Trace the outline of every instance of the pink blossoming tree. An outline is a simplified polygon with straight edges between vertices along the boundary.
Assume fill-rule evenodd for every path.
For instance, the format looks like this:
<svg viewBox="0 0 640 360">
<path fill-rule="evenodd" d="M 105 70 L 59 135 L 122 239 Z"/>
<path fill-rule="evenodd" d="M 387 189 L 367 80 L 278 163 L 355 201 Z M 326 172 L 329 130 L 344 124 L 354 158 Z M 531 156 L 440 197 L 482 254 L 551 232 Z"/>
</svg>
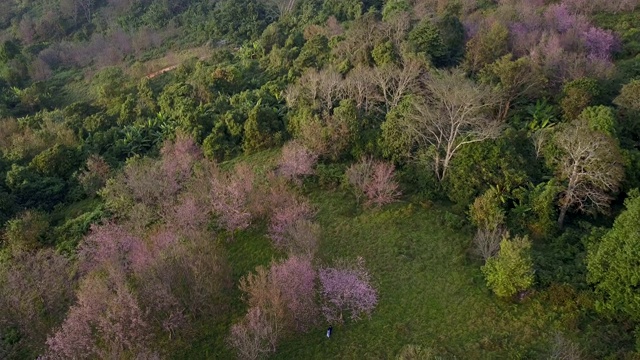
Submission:
<svg viewBox="0 0 640 360">
<path fill-rule="evenodd" d="M 329 267 L 320 269 L 318 275 L 320 280 L 323 303 L 322 310 L 328 322 L 333 323 L 341 323 L 344 321 L 345 313 L 349 315 L 352 321 L 356 321 L 360 319 L 364 316 L 370 316 L 377 304 L 378 300 L 378 294 L 376 290 L 370 283 L 370 277 L 364 266 L 363 258 L 359 258 L 355 264 L 342 264 L 335 268 Z"/>
</svg>

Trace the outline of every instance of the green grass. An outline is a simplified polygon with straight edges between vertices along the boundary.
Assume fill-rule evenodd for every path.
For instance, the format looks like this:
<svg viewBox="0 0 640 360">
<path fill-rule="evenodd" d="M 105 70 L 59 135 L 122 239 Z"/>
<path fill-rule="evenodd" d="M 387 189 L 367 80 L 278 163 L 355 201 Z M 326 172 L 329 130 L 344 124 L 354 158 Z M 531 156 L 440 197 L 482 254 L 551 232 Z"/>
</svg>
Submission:
<svg viewBox="0 0 640 360">
<path fill-rule="evenodd" d="M 516 358 L 538 354 L 546 344 L 545 323 L 532 321 L 527 312 L 538 312 L 537 306 L 511 304 L 495 299 L 485 287 L 478 264 L 469 261 L 466 255 L 471 233 L 449 230 L 443 223 L 444 210 L 435 208 L 428 209 L 410 204 L 400 204 L 381 210 L 358 211 L 344 194 L 323 194 L 314 194 L 313 199 L 320 209 L 318 219 L 324 230 L 320 258 L 327 264 L 334 258 L 363 256 L 379 291 L 379 304 L 371 319 L 338 327 L 329 342 L 324 336 L 324 326 L 313 332 L 284 341 L 274 359 L 381 359 L 394 358 L 404 345 L 413 344 L 432 349 L 445 357 L 472 358 Z"/>
<path fill-rule="evenodd" d="M 469 259 L 467 254 L 471 235 L 469 230 L 455 230 L 448 228 L 445 218 L 446 209 L 435 206 L 400 203 L 381 209 L 363 209 L 356 207 L 351 195 L 343 192 L 313 191 L 309 196 L 318 209 L 317 219 L 323 229 L 323 238 L 317 261 L 319 265 L 330 264 L 337 258 L 364 257 L 379 293 L 379 304 L 369 320 L 335 326 L 331 341 L 323 336 L 327 325 L 322 318 L 318 327 L 306 334 L 291 336 L 282 340 L 274 359 L 393 359 L 405 345 L 412 344 L 427 348 L 446 358 L 494 359 L 499 358 L 547 358 L 550 339 L 556 331 L 575 333 L 575 328 L 568 331 L 561 315 L 536 298 L 517 304 L 496 299 L 486 287 L 477 262 Z M 194 338 L 184 339 L 183 351 L 173 354 L 175 358 L 205 359 L 210 358 L 225 359 L 235 357 L 223 342 L 231 324 L 241 318 L 246 310 L 236 286 L 238 279 L 258 265 L 265 265 L 282 254 L 275 253 L 260 228 L 237 234 L 234 242 L 223 242 L 232 267 L 234 289 L 228 298 L 232 305 L 229 313 L 215 323 L 203 324 L 203 334 Z"/>
</svg>

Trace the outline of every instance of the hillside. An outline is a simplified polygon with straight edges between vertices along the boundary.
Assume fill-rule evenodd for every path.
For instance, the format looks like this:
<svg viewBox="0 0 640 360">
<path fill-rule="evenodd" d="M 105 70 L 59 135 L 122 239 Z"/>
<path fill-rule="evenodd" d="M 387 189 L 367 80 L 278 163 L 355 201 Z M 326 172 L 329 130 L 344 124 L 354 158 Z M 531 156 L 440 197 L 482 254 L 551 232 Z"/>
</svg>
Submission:
<svg viewBox="0 0 640 360">
<path fill-rule="evenodd" d="M 628 359 L 639 357 L 640 213 L 640 5 L 639 1 L 417 0 L 195 0 L 11 0 L 0 3 L 0 353 L 1 359 L 229 359 L 437 359 L 441 358 Z"/>
</svg>

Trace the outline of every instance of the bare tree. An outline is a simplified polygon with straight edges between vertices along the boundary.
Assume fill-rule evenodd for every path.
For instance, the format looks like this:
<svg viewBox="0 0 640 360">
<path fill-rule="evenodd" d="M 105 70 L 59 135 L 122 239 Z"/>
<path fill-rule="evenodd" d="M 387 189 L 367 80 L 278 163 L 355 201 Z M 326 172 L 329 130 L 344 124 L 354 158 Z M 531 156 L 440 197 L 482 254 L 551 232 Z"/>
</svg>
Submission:
<svg viewBox="0 0 640 360">
<path fill-rule="evenodd" d="M 279 17 L 283 17 L 290 13 L 294 8 L 297 2 L 297 0 L 268 0 L 267 3 L 269 3 L 273 5 L 277 8 Z"/>
<path fill-rule="evenodd" d="M 493 229 L 485 228 L 479 228 L 473 238 L 474 250 L 475 254 L 481 257 L 485 262 L 496 255 L 500 249 L 500 244 L 506 233 L 503 227 L 498 227 Z"/>
<path fill-rule="evenodd" d="M 405 60 L 401 68 L 394 64 L 375 68 L 373 72 L 373 78 L 378 88 L 379 94 L 386 107 L 387 112 L 398 104 L 403 97 L 417 88 L 418 82 L 418 78 L 421 72 L 421 67 L 420 63 L 414 60 Z"/>
<path fill-rule="evenodd" d="M 559 199 L 560 211 L 558 226 L 562 227 L 566 213 L 571 208 L 586 212 L 603 212 L 607 210 L 612 199 L 611 193 L 616 192 L 624 176 L 623 160 L 614 139 L 607 135 L 590 129 L 588 121 L 580 119 L 572 122 L 560 130 L 553 139 L 561 153 L 555 158 L 557 177 L 567 183 Z"/>
<path fill-rule="evenodd" d="M 318 71 L 314 69 L 310 69 L 299 79 L 298 83 L 288 88 L 286 92 L 286 100 L 289 107 L 296 107 L 300 102 L 316 106 L 327 113 L 333 108 L 333 104 L 343 96 L 343 80 L 341 75 L 336 71 L 332 69 L 325 69 Z"/>
<path fill-rule="evenodd" d="M 377 92 L 376 83 L 374 75 L 375 71 L 369 67 L 359 65 L 352 69 L 348 74 L 345 80 L 345 92 L 347 96 L 355 101 L 357 109 L 362 109 L 367 113 L 376 103 Z"/>
<path fill-rule="evenodd" d="M 416 103 L 412 114 L 403 118 L 399 123 L 401 131 L 407 134 L 413 144 L 427 151 L 433 162 L 435 174 L 440 181 L 445 178 L 452 159 L 460 148 L 471 143 L 478 142 L 497 137 L 502 132 L 503 124 L 501 120 L 493 118 L 490 111 L 495 105 L 495 100 L 492 92 L 487 88 L 476 84 L 465 76 L 461 70 L 454 70 L 439 73 L 426 79 L 424 83 L 425 91 L 423 100 Z"/>
</svg>

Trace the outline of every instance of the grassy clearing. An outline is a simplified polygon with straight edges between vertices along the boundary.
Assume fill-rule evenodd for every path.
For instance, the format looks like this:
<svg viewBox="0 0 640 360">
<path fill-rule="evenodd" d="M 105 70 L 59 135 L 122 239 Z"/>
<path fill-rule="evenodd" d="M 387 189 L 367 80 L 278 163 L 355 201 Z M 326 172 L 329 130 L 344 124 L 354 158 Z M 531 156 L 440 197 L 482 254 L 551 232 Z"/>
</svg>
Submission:
<svg viewBox="0 0 640 360">
<path fill-rule="evenodd" d="M 317 359 L 326 358 L 366 359 L 385 359 L 395 357 L 404 345 L 412 344 L 431 349 L 448 358 L 515 358 L 540 355 L 547 344 L 545 330 L 549 324 L 535 318 L 535 314 L 542 310 L 537 303 L 519 305 L 506 303 L 495 299 L 486 288 L 477 264 L 468 262 L 466 254 L 470 233 L 450 230 L 443 223 L 444 209 L 417 207 L 411 204 L 400 204 L 381 210 L 356 211 L 348 195 L 323 193 L 314 195 L 313 199 L 320 209 L 318 216 L 325 232 L 320 256 L 326 263 L 337 257 L 350 257 L 363 256 L 379 290 L 380 302 L 370 321 L 350 323 L 336 329 L 330 342 L 324 336 L 324 327 L 306 335 L 283 342 L 275 359 Z"/>
<path fill-rule="evenodd" d="M 334 335 L 330 341 L 324 337 L 325 323 L 307 334 L 299 335 L 283 340 L 274 359 L 393 359 L 406 344 L 418 345 L 446 358 L 547 358 L 550 339 L 557 331 L 566 332 L 562 317 L 536 298 L 517 305 L 497 299 L 485 287 L 478 263 L 468 259 L 467 252 L 471 234 L 468 230 L 452 230 L 445 223 L 446 209 L 433 206 L 402 203 L 382 209 L 358 209 L 349 194 L 342 192 L 311 191 L 311 201 L 318 207 L 318 219 L 324 231 L 318 262 L 329 265 L 335 258 L 364 257 L 380 294 L 380 302 L 371 319 L 334 328 Z M 225 347 L 224 340 L 231 324 L 239 319 L 246 310 L 236 286 L 239 278 L 259 265 L 265 265 L 278 256 L 260 229 L 238 234 L 234 242 L 224 242 L 233 270 L 234 289 L 229 298 L 231 311 L 217 323 L 202 324 L 205 330 L 201 337 L 184 339 L 184 352 L 176 353 L 174 358 L 233 358 L 234 354 Z"/>
</svg>

